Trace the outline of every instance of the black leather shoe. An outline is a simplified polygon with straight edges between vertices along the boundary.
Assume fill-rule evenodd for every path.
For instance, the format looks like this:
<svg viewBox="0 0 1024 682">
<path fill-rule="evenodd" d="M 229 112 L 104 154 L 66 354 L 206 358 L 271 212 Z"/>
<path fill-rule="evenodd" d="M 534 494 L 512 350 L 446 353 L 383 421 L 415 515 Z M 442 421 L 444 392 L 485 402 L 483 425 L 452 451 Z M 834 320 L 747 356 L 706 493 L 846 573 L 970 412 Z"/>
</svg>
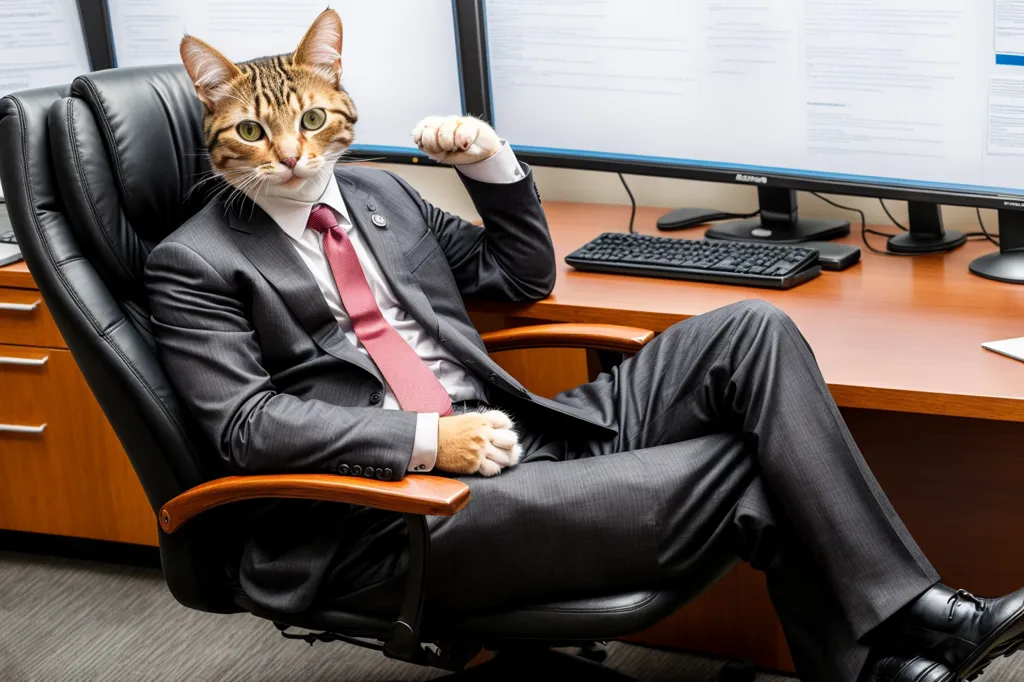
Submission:
<svg viewBox="0 0 1024 682">
<path fill-rule="evenodd" d="M 873 667 L 865 682 L 958 682 L 956 675 L 945 665 L 919 657 L 890 656 L 881 659 Z"/>
<path fill-rule="evenodd" d="M 940 584 L 932 588 L 904 609 L 891 620 L 884 632 L 894 648 L 908 653 L 919 654 L 947 665 L 958 677 L 973 681 L 996 657 L 1013 655 L 1024 643 L 1024 589 L 999 599 L 987 599 L 979 598 L 963 590 L 954 590 Z"/>
</svg>

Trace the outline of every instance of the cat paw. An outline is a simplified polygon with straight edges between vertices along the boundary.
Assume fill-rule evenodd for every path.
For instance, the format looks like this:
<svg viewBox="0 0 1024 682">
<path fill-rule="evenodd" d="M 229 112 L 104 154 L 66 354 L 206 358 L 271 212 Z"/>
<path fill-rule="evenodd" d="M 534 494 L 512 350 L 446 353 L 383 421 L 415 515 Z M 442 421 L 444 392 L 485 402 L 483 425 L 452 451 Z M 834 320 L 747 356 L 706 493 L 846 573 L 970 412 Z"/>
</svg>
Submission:
<svg viewBox="0 0 1024 682">
<path fill-rule="evenodd" d="M 412 132 L 413 141 L 419 149 L 435 161 L 456 165 L 462 165 L 476 163 L 491 157 L 501 149 L 501 142 L 494 130 L 486 123 L 474 117 L 462 116 L 429 116 L 420 121 Z"/>
<path fill-rule="evenodd" d="M 438 422 L 438 445 L 436 467 L 443 471 L 465 475 L 477 473 L 487 476 L 495 475 L 505 468 L 517 464 L 521 455 L 521 448 L 510 417 L 497 409 L 442 417 Z"/>
<path fill-rule="evenodd" d="M 484 473 L 484 462 L 489 462 L 499 466 L 499 470 L 514 466 L 519 463 L 522 450 L 518 440 L 518 436 L 514 429 L 514 423 L 510 416 L 499 410 L 489 410 L 481 414 L 488 420 L 492 430 L 488 443 L 483 452 L 485 458 L 481 463 L 481 473 L 488 474 Z"/>
</svg>

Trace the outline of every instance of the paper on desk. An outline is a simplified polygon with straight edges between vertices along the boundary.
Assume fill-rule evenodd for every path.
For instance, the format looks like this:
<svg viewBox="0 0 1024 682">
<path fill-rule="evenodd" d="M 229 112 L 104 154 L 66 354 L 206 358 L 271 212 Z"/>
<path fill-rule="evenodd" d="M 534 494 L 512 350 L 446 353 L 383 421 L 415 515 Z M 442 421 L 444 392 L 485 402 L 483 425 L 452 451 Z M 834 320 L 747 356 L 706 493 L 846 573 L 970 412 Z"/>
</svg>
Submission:
<svg viewBox="0 0 1024 682">
<path fill-rule="evenodd" d="M 1006 356 L 1024 362 L 1024 337 L 1012 339 L 983 343 L 982 346 L 986 349 Z"/>
</svg>

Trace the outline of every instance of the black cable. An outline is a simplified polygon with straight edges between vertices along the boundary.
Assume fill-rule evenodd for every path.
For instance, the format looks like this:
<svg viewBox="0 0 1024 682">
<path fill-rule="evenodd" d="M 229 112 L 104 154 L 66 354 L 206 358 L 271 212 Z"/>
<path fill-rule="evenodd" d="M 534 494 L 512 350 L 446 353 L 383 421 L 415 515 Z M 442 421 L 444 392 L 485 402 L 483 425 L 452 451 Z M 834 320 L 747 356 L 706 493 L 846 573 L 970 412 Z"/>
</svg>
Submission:
<svg viewBox="0 0 1024 682">
<path fill-rule="evenodd" d="M 983 236 L 989 241 L 998 247 L 1000 244 L 998 237 L 995 237 L 989 233 L 983 221 L 982 216 L 980 212 L 980 208 L 976 207 L 976 212 L 978 221 L 982 231 Z"/>
<path fill-rule="evenodd" d="M 883 209 L 883 210 L 893 224 L 898 228 L 903 231 L 908 231 L 908 228 L 903 225 L 891 214 L 884 201 L 884 199 L 880 198 L 878 200 Z"/>
<path fill-rule="evenodd" d="M 867 228 L 865 212 L 860 209 L 840 204 L 816 192 L 809 192 L 814 196 L 837 208 L 857 213 L 860 217 L 861 223 L 861 235 L 863 243 L 870 251 L 883 255 L 912 255 L 910 254 L 898 254 L 894 253 L 874 247 L 867 239 L 868 234 L 887 237 L 888 238 L 894 236 L 887 233 Z"/>
<path fill-rule="evenodd" d="M 629 234 L 635 234 L 634 223 L 637 206 L 634 196 L 622 172 L 617 173 L 617 174 L 630 199 L 631 205 L 631 213 L 629 225 Z"/>
</svg>

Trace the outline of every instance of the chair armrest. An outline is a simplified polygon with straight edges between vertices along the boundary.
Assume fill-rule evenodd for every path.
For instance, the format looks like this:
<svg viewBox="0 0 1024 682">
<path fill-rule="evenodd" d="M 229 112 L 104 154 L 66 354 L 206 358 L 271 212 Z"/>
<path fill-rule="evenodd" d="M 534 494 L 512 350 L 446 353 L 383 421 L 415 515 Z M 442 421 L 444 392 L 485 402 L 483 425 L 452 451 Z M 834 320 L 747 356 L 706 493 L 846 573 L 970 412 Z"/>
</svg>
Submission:
<svg viewBox="0 0 1024 682">
<path fill-rule="evenodd" d="M 470 496 L 470 488 L 461 481 L 437 476 L 411 475 L 397 481 L 382 481 L 328 474 L 288 474 L 278 475 L 230 476 L 203 483 L 171 499 L 160 509 L 159 520 L 161 528 L 168 533 L 173 533 L 192 518 L 212 508 L 238 501 L 260 498 L 304 499 L 347 503 L 415 515 L 452 516 L 466 505 Z"/>
<path fill-rule="evenodd" d="M 618 352 L 626 354 L 634 354 L 655 337 L 655 332 L 646 329 L 615 325 L 599 324 L 558 323 L 518 327 L 485 333 L 481 337 L 488 352 L 493 352 L 534 348 L 582 348 Z"/>
</svg>

